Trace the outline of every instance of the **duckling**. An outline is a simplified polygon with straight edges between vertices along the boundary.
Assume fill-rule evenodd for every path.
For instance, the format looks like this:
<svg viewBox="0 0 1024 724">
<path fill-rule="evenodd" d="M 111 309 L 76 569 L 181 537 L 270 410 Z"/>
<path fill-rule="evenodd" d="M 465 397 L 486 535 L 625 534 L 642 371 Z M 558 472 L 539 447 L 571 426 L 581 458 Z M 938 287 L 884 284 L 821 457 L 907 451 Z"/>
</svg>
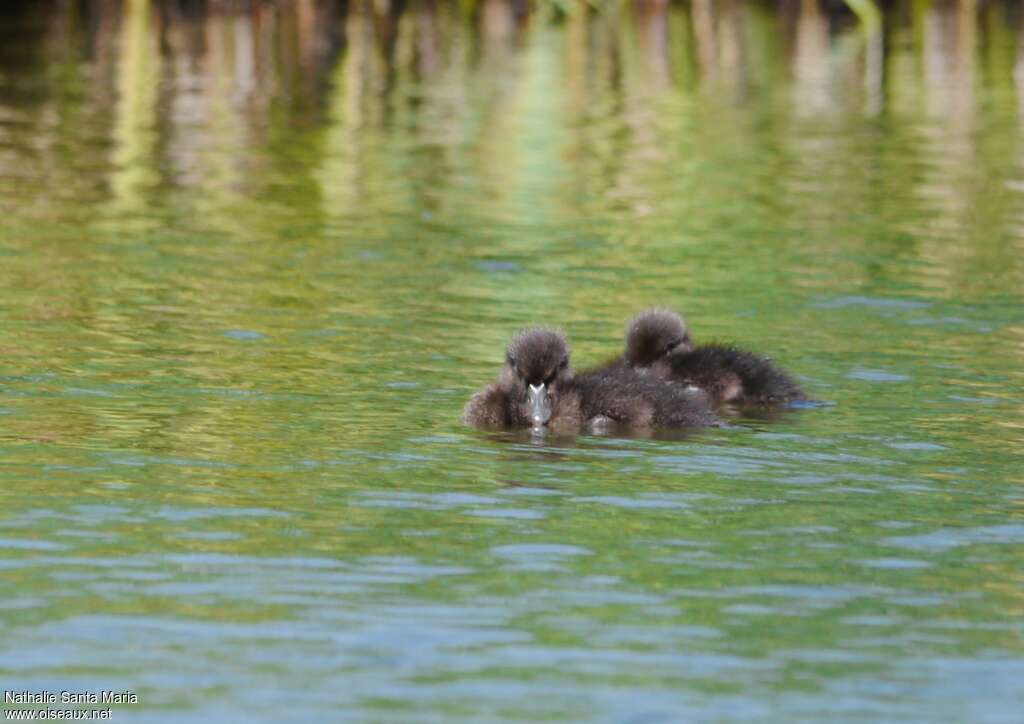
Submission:
<svg viewBox="0 0 1024 724">
<path fill-rule="evenodd" d="M 625 352 L 622 361 L 625 366 L 663 379 L 695 386 L 706 392 L 714 403 L 775 404 L 807 399 L 795 380 L 767 359 L 729 345 L 714 344 L 695 346 L 684 321 L 678 314 L 666 309 L 652 309 L 637 315 L 627 327 Z"/>
<path fill-rule="evenodd" d="M 463 419 L 466 423 L 481 427 L 497 427 L 504 428 L 549 426 L 555 429 L 576 429 L 582 424 L 579 394 L 575 387 L 572 372 L 569 366 L 569 347 L 563 335 L 553 329 L 535 328 L 522 331 L 512 339 L 507 347 L 505 363 L 496 381 L 474 394 L 464 408 Z"/>
<path fill-rule="evenodd" d="M 703 394 L 674 385 L 668 385 L 623 366 L 586 372 L 574 377 L 570 366 L 568 345 L 563 335 L 555 330 L 536 328 L 519 333 L 509 344 L 504 365 L 497 380 L 472 396 L 465 407 L 462 419 L 469 424 L 484 427 L 547 427 L 563 432 L 598 426 L 605 421 L 630 427 L 672 426 L 706 426 L 719 424 Z"/>
</svg>

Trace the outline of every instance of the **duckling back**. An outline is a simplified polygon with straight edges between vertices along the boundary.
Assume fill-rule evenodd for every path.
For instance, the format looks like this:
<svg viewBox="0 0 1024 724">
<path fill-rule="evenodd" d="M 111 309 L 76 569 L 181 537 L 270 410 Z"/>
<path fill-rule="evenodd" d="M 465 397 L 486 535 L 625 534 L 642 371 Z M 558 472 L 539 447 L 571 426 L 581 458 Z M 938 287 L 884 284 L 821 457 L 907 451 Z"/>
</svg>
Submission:
<svg viewBox="0 0 1024 724">
<path fill-rule="evenodd" d="M 718 425 L 719 421 L 709 406 L 707 396 L 698 390 L 642 374 L 623 366 L 608 366 L 578 374 L 573 382 L 579 398 L 582 418 L 587 421 L 602 417 L 632 427 L 701 427 Z"/>
<path fill-rule="evenodd" d="M 766 358 L 732 346 L 711 344 L 698 347 L 684 354 L 672 355 L 668 360 L 668 369 L 661 365 L 655 368 L 664 378 L 701 388 L 716 402 L 732 402 L 762 404 L 772 404 L 807 399 L 799 385 L 792 377 Z"/>
</svg>

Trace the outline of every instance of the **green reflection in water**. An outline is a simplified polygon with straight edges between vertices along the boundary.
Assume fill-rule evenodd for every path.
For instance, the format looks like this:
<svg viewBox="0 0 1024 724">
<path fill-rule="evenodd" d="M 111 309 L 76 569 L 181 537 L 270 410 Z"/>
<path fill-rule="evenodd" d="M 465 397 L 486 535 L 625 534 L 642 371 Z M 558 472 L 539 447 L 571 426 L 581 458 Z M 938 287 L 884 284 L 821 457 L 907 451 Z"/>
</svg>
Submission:
<svg viewBox="0 0 1024 724">
<path fill-rule="evenodd" d="M 269 716 L 284 695 L 298 698 L 290 715 L 322 718 L 341 705 L 360 717 L 819 719 L 828 716 L 998 720 L 1024 704 L 1022 634 L 1022 233 L 1020 18 L 1002 4 L 918 4 L 886 14 L 879 32 L 801 2 L 792 11 L 755 3 L 622 6 L 524 18 L 493 0 L 469 7 L 416 3 L 401 12 L 303 2 L 197 15 L 174 4 L 127 2 L 120 12 L 26 10 L 4 16 L 0 60 L 0 315 L 0 580 L 0 675 L 17 688 L 133 688 L 141 697 L 132 715 Z M 467 394 L 494 376 L 508 335 L 525 324 L 559 323 L 570 336 L 578 368 L 616 354 L 627 317 L 651 303 L 682 309 L 699 339 L 731 339 L 774 356 L 828 406 L 738 419 L 732 428 L 677 437 L 556 439 L 468 431 L 456 421 Z"/>
</svg>

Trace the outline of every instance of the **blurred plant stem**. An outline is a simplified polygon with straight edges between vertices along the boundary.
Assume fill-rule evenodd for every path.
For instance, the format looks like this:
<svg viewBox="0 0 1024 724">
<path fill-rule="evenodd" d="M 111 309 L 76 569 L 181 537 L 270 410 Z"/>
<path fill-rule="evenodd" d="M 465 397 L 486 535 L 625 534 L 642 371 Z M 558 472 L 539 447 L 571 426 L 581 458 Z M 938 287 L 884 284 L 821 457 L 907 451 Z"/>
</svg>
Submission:
<svg viewBox="0 0 1024 724">
<path fill-rule="evenodd" d="M 877 32 L 881 27 L 882 23 L 882 16 L 873 0 L 845 0 L 846 4 L 858 18 L 867 33 L 870 34 Z"/>
</svg>

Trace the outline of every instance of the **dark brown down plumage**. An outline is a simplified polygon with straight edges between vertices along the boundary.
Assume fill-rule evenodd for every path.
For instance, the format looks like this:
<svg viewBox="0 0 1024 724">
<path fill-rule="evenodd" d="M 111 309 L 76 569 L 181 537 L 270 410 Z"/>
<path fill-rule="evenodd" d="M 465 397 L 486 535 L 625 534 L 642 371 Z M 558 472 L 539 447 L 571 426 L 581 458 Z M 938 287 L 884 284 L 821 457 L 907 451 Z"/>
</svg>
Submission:
<svg viewBox="0 0 1024 724">
<path fill-rule="evenodd" d="M 636 428 L 661 427 L 705 426 L 719 424 L 703 394 L 679 385 L 667 384 L 622 366 L 573 375 L 569 363 L 568 344 L 559 332 L 547 329 L 531 329 L 518 334 L 509 344 L 504 365 L 497 380 L 472 396 L 465 407 L 463 419 L 471 425 L 497 428 L 548 427 L 557 431 L 570 432 L 605 421 Z"/>
<path fill-rule="evenodd" d="M 660 379 L 695 386 L 707 393 L 713 403 L 775 404 L 807 399 L 797 382 L 768 359 L 732 346 L 715 344 L 695 346 L 683 319 L 671 310 L 655 309 L 638 314 L 627 327 L 624 354 L 621 363 L 625 366 L 651 375 Z"/>
</svg>

